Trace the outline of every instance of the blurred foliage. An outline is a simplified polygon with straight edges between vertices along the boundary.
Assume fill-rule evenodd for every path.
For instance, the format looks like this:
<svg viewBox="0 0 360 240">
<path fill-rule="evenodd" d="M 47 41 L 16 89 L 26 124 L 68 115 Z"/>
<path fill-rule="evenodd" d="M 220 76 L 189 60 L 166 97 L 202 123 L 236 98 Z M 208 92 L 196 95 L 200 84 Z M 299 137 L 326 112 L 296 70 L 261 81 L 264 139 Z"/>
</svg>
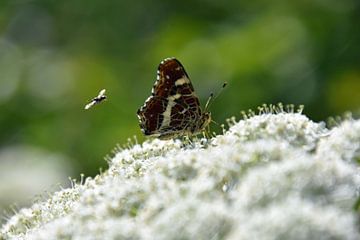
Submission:
<svg viewBox="0 0 360 240">
<path fill-rule="evenodd" d="M 292 103 L 305 105 L 305 113 L 315 120 L 324 120 L 328 116 L 340 114 L 346 110 L 359 111 L 360 105 L 360 13 L 360 2 L 355 0 L 269 1 L 217 1 L 211 0 L 181 1 L 169 1 L 63 0 L 1 0 L 0 8 L 0 147 L 5 148 L 20 144 L 34 146 L 65 155 L 72 163 L 76 172 L 94 175 L 100 167 L 107 168 L 103 158 L 117 143 L 124 144 L 129 137 L 137 135 L 140 142 L 144 139 L 139 130 L 136 111 L 148 96 L 155 79 L 157 64 L 166 57 L 175 56 L 183 63 L 202 102 L 205 102 L 211 91 L 218 91 L 225 80 L 229 82 L 228 88 L 214 102 L 211 109 L 214 120 L 220 123 L 232 115 L 239 116 L 239 111 L 255 108 L 263 103 Z M 82 107 L 103 88 L 107 89 L 108 101 L 87 111 Z"/>
</svg>

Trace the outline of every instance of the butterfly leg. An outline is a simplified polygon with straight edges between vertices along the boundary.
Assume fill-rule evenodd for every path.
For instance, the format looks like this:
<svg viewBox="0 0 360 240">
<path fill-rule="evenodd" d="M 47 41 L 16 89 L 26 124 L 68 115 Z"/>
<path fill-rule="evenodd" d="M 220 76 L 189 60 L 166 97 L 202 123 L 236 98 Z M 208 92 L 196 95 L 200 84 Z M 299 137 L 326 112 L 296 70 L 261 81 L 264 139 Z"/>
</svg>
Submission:
<svg viewBox="0 0 360 240">
<path fill-rule="evenodd" d="M 184 146 L 189 146 L 193 144 L 193 142 L 190 137 L 190 135 L 184 135 L 183 138 L 183 142 Z"/>
<path fill-rule="evenodd" d="M 204 138 L 208 139 L 207 140 L 211 139 L 212 135 L 211 137 L 210 127 L 208 125 L 202 132 Z"/>
</svg>

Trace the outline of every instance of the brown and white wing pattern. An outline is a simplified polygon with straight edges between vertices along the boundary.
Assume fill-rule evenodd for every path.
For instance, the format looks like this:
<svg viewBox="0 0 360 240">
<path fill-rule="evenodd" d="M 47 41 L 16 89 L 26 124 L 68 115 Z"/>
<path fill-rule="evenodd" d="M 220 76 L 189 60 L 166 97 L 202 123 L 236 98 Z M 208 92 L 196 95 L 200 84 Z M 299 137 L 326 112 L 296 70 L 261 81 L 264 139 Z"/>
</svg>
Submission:
<svg viewBox="0 0 360 240">
<path fill-rule="evenodd" d="M 164 139 L 184 135 L 191 135 L 201 131 L 210 120 L 210 116 L 208 113 L 202 114 L 198 97 L 195 95 L 193 86 L 182 64 L 176 58 L 167 58 L 160 63 L 157 74 L 157 79 L 153 87 L 151 96 L 146 100 L 144 105 L 138 110 L 137 114 L 139 119 L 142 132 L 146 135 L 152 135 Z"/>
</svg>

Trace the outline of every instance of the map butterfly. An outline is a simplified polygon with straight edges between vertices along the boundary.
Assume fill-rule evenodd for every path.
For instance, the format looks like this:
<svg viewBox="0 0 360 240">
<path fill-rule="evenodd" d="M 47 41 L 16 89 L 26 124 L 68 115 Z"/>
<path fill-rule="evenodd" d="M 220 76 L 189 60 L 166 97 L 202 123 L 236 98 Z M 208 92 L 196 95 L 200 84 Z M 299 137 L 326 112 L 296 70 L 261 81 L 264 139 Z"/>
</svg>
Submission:
<svg viewBox="0 0 360 240">
<path fill-rule="evenodd" d="M 181 63 L 176 58 L 166 58 L 160 64 L 157 73 L 157 79 L 153 87 L 151 96 L 146 100 L 144 104 L 137 112 L 140 123 L 140 128 L 145 135 L 157 137 L 161 139 L 168 139 L 180 136 L 188 136 L 195 135 L 201 132 L 208 126 L 211 121 L 211 113 L 206 111 L 202 112 L 199 100 L 195 93 L 190 79 Z"/>
</svg>

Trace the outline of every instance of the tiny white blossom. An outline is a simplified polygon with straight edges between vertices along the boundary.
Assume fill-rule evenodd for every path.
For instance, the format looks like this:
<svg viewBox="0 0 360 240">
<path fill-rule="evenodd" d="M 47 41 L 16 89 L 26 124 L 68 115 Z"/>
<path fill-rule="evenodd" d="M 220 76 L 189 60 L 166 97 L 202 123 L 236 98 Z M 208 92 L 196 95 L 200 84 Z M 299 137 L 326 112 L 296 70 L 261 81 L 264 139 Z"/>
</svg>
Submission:
<svg viewBox="0 0 360 240">
<path fill-rule="evenodd" d="M 118 149 L 113 158 L 108 158 L 109 170 L 93 178 L 87 178 L 83 184 L 74 184 L 73 188 L 65 189 L 55 193 L 46 201 L 37 203 L 30 208 L 21 210 L 11 218 L 0 228 L 0 239 L 145 239 L 228 239 L 360 239 L 358 215 L 354 209 L 359 197 L 360 178 L 358 168 L 360 137 L 360 121 L 350 120 L 345 121 L 338 127 L 330 130 L 322 123 L 314 123 L 305 116 L 298 113 L 287 113 L 281 112 L 276 114 L 269 113 L 253 116 L 238 122 L 232 120 L 232 125 L 229 130 L 207 141 L 153 140 L 147 141 L 142 144 L 130 143 L 128 147 Z"/>
</svg>

